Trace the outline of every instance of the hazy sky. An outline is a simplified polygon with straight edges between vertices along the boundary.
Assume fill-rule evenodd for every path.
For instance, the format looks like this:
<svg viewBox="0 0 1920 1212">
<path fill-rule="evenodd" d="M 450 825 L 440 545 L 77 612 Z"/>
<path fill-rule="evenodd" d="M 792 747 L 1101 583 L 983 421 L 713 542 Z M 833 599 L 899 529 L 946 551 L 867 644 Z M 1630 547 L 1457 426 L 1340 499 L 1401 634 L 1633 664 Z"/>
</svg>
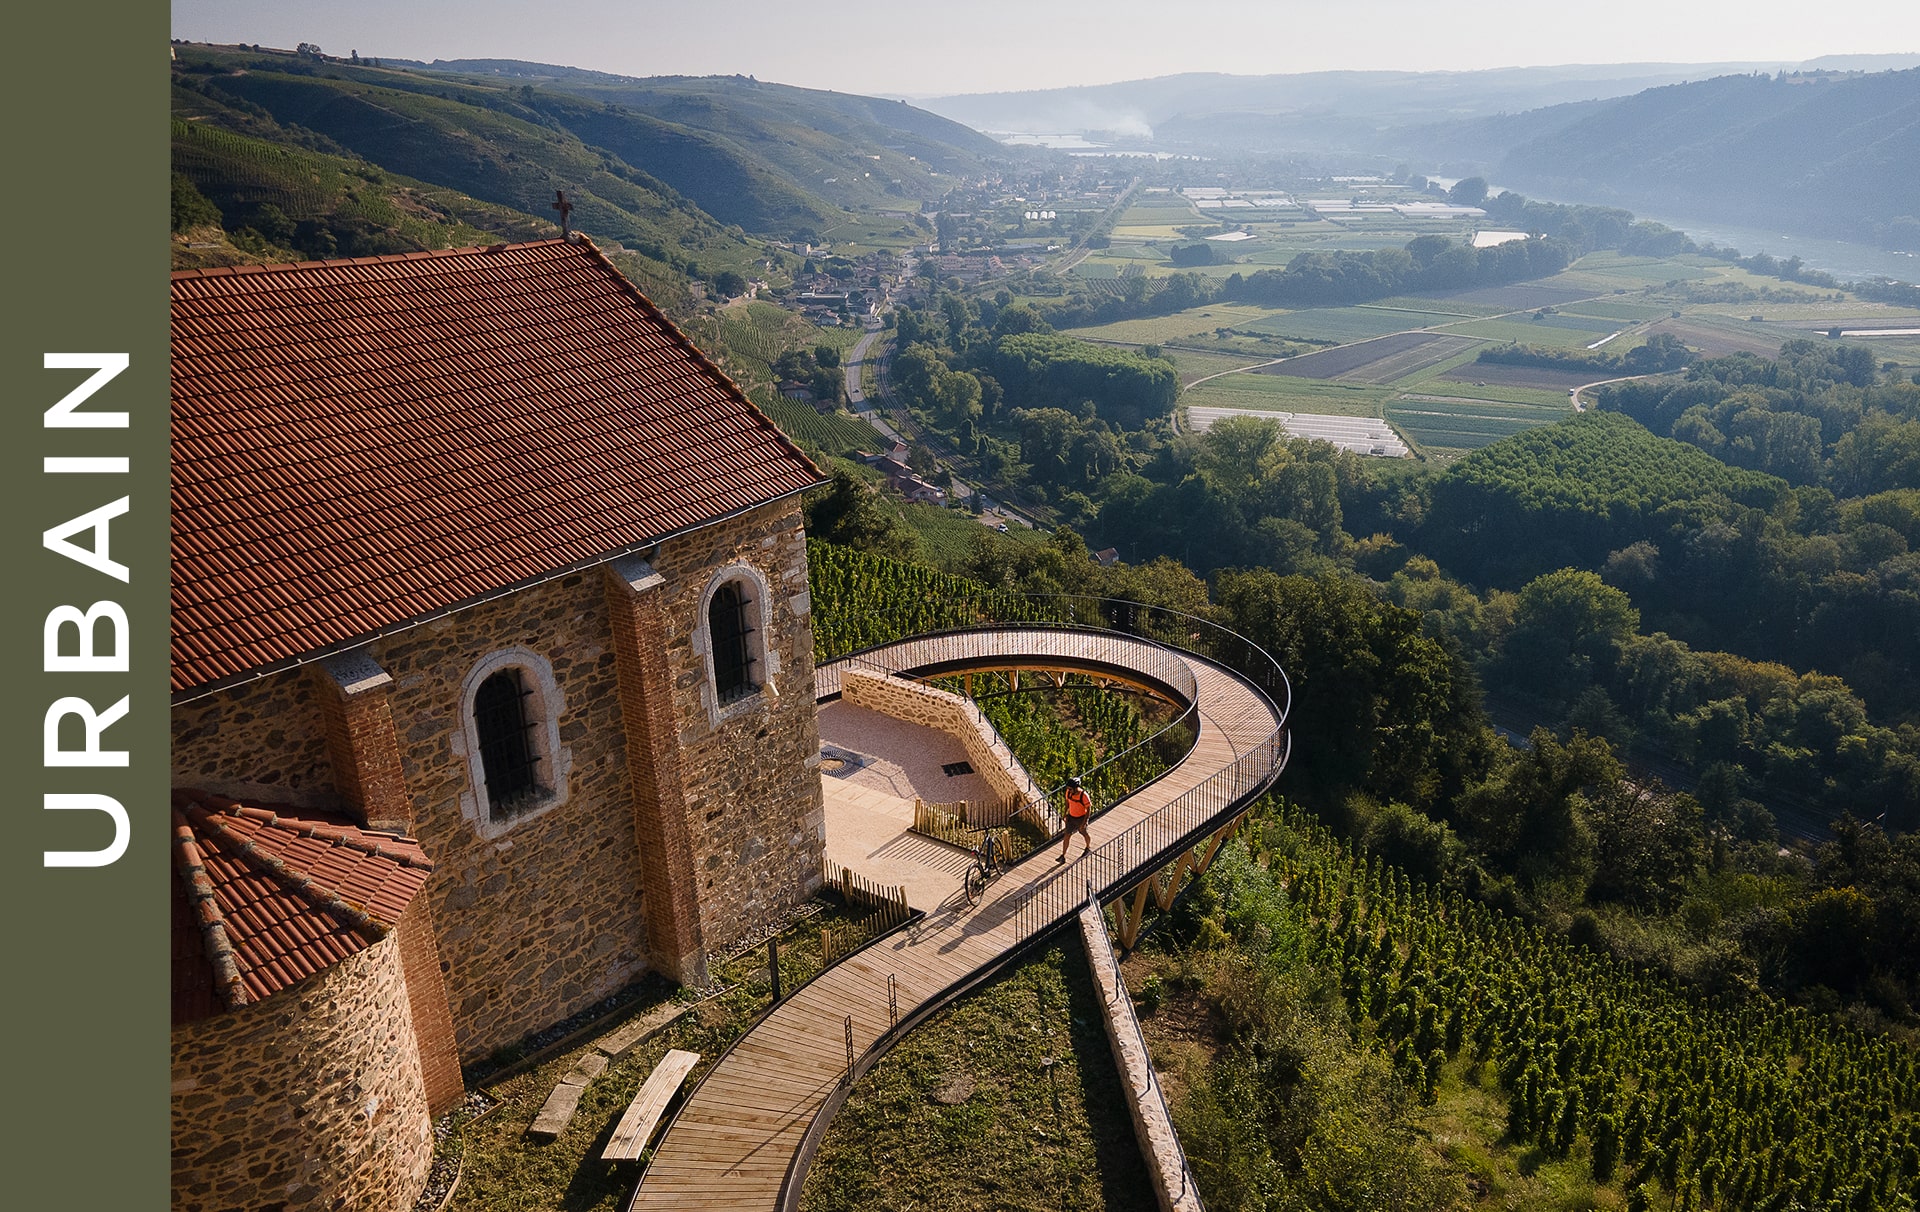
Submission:
<svg viewBox="0 0 1920 1212">
<path fill-rule="evenodd" d="M 1463 70 L 1501 66 L 1628 62 L 1796 61 L 1828 54 L 1920 51 L 1920 1 L 1852 0 L 1828 7 L 1801 0 L 1619 0 L 1573 5 L 1547 0 L 1318 0 L 1218 0 L 1192 8 L 1169 0 L 1047 3 L 1043 0 L 860 0 L 805 4 L 795 0 L 557 0 L 538 6 L 513 0 L 307 0 L 174 0 L 173 36 L 194 41 L 245 42 L 289 48 L 304 40 L 331 53 L 418 59 L 513 58 L 630 74 L 753 74 L 761 79 L 848 92 L 929 95 L 1090 84 L 1200 70 L 1253 74 L 1339 69 Z"/>
</svg>

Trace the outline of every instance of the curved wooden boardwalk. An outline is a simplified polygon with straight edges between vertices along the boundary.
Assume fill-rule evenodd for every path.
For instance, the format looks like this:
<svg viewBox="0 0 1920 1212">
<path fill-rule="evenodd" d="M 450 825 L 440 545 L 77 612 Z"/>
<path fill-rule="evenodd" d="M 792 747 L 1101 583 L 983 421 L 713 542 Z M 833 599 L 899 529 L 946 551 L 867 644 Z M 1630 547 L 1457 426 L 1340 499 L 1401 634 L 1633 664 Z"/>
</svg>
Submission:
<svg viewBox="0 0 1920 1212">
<path fill-rule="evenodd" d="M 1024 861 L 991 885 L 980 905 L 968 911 L 957 898 L 909 929 L 889 936 L 829 969 L 786 999 L 736 1043 L 699 1084 L 662 1138 L 629 1208 L 775 1209 L 807 1132 L 848 1071 L 847 1020 L 856 1056 L 862 1056 L 913 1015 L 948 1000 L 989 972 L 1015 950 L 1073 917 L 1092 890 L 1107 898 L 1131 886 L 1236 813 L 1271 784 L 1286 761 L 1285 712 L 1250 682 L 1205 658 L 1118 633 L 1072 628 L 997 627 L 907 640 L 851 658 L 852 663 L 904 672 L 1037 668 L 1119 673 L 1166 688 L 1198 707 L 1194 748 L 1169 773 L 1096 816 L 1090 827 L 1094 853 L 1060 867 L 1050 849 Z M 815 687 L 822 698 L 837 692 L 841 661 L 820 668 Z"/>
</svg>

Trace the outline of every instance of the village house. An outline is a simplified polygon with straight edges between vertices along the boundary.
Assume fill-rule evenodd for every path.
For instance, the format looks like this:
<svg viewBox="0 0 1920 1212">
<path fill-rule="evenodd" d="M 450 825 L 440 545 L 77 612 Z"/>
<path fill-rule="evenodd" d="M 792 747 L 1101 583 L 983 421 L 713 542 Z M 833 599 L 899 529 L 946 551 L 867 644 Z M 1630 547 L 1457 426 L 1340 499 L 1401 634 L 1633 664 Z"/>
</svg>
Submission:
<svg viewBox="0 0 1920 1212">
<path fill-rule="evenodd" d="M 821 474 L 590 242 L 577 238 L 480 249 L 176 274 L 173 283 L 173 1200 L 175 1209 L 408 1208 L 426 1180 L 433 1117 L 463 1098 L 461 1068 L 605 998 L 649 970 L 701 984 L 707 955 L 776 920 L 817 888 L 824 844 L 807 570 L 798 498 Z"/>
</svg>

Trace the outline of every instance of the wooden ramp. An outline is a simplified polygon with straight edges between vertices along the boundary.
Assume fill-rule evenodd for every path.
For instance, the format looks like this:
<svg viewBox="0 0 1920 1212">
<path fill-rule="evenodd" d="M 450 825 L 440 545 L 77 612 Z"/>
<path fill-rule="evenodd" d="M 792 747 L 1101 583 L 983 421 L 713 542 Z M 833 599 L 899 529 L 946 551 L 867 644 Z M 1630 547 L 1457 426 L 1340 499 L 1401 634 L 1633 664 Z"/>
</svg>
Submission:
<svg viewBox="0 0 1920 1212">
<path fill-rule="evenodd" d="M 1056 866 L 1056 850 L 1046 849 L 1016 866 L 989 887 L 981 904 L 969 911 L 958 895 L 927 917 L 834 965 L 777 1006 L 717 1061 L 668 1126 L 629 1208 L 777 1209 L 791 1186 L 796 1205 L 804 1141 L 853 1066 L 857 1071 L 902 1029 L 988 975 L 1018 949 L 1072 920 L 1091 892 L 1109 899 L 1161 867 L 1242 809 L 1272 784 L 1287 758 L 1284 709 L 1251 682 L 1208 659 L 1126 634 L 1078 628 L 1003 626 L 910 639 L 820 667 L 815 686 L 822 699 L 837 693 L 839 671 L 850 665 L 910 674 L 1010 668 L 1118 673 L 1134 684 L 1149 684 L 1195 707 L 1195 745 L 1169 773 L 1096 816 L 1091 825 L 1092 854 Z"/>
</svg>

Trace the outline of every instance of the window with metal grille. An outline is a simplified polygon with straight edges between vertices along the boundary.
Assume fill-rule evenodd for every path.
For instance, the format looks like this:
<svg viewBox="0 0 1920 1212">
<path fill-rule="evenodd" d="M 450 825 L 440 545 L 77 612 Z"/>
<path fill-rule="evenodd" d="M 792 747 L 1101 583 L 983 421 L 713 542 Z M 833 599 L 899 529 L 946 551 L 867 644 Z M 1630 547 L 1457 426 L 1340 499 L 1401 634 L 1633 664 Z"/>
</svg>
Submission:
<svg viewBox="0 0 1920 1212">
<path fill-rule="evenodd" d="M 750 627 L 747 612 L 751 604 L 740 582 L 730 582 L 717 590 L 711 599 L 708 618 L 717 700 L 723 706 L 752 694 L 758 688 L 752 677 L 753 661 L 749 641 L 754 629 Z"/>
<path fill-rule="evenodd" d="M 538 721 L 529 720 L 525 702 L 531 693 L 524 688 L 519 668 L 506 668 L 487 678 L 476 691 L 473 709 L 475 727 L 479 737 L 490 819 L 502 820 L 524 806 L 539 789 L 537 771 L 540 755 L 531 734 Z"/>
</svg>

